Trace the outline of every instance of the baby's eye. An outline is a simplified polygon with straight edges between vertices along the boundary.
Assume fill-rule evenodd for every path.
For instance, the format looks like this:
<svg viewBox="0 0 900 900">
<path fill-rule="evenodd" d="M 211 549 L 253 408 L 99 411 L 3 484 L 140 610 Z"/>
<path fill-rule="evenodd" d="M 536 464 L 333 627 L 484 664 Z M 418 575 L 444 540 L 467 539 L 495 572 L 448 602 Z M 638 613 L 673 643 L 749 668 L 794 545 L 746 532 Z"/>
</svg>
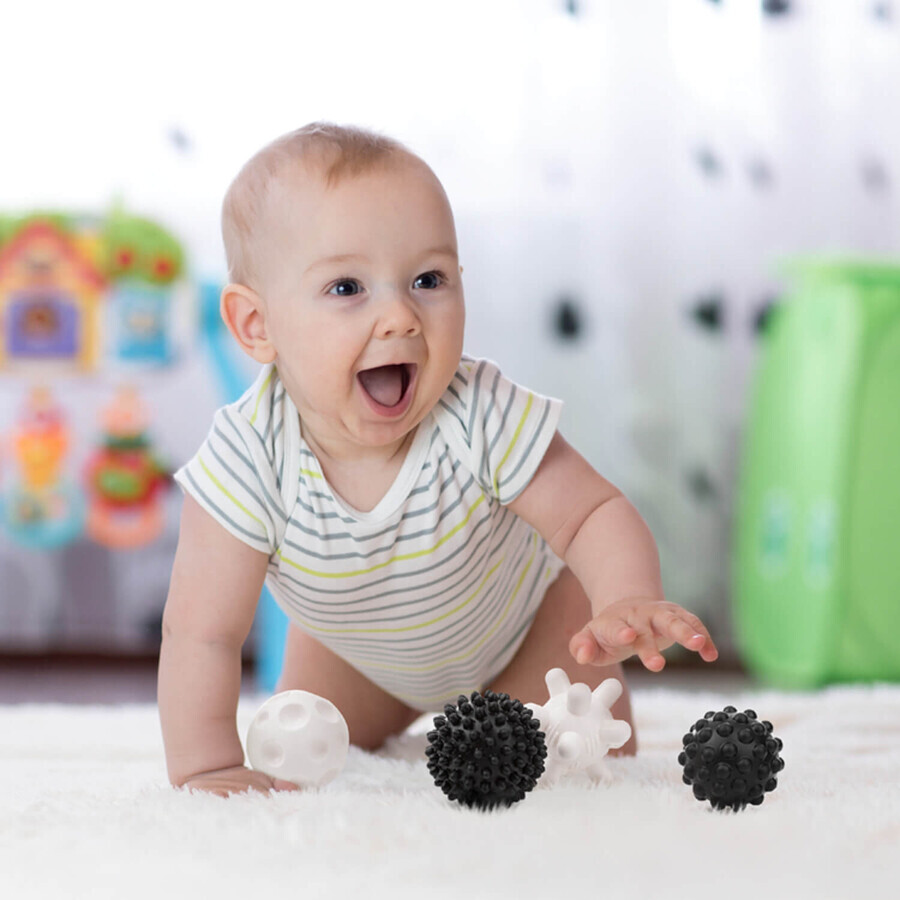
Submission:
<svg viewBox="0 0 900 900">
<path fill-rule="evenodd" d="M 444 279 L 443 275 L 439 272 L 435 271 L 420 274 L 415 280 L 413 286 L 417 288 L 432 290 L 438 287 L 443 283 Z"/>
<path fill-rule="evenodd" d="M 359 282 L 354 279 L 341 279 L 333 284 L 328 291 L 329 294 L 346 297 L 355 295 L 361 292 L 362 288 Z"/>
</svg>

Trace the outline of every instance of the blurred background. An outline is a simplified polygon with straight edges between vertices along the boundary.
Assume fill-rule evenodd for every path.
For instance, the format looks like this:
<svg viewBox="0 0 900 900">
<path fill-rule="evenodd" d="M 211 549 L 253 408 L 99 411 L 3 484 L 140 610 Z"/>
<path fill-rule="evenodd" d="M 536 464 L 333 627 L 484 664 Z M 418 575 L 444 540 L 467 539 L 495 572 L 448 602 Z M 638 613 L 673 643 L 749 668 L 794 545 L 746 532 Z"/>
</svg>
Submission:
<svg viewBox="0 0 900 900">
<path fill-rule="evenodd" d="M 900 3 L 883 0 L 433 0 L 219 3 L 163 0 L 124 11 L 121 3 L 9 2 L 4 5 L 0 176 L 0 700 L 64 692 L 58 673 L 92 672 L 90 696 L 111 698 L 130 672 L 149 693 L 181 502 L 168 477 L 203 441 L 215 407 L 238 396 L 254 377 L 217 325 L 217 293 L 226 275 L 218 216 L 224 190 L 245 160 L 269 139 L 315 119 L 361 124 L 397 137 L 432 164 L 455 207 L 468 304 L 467 353 L 494 358 L 513 379 L 566 401 L 560 430 L 643 513 L 659 544 L 667 595 L 705 618 L 723 650 L 722 668 L 811 685 L 834 678 L 899 677 L 889 666 L 900 650 L 887 645 L 877 671 L 833 665 L 843 652 L 834 637 L 852 615 L 854 564 L 840 562 L 853 517 L 868 514 L 851 497 L 861 385 L 878 382 L 871 420 L 896 422 L 900 342 L 878 351 L 871 342 L 897 324 L 900 248 Z M 795 596 L 797 632 L 810 609 L 817 612 L 804 665 L 781 671 L 759 648 Z M 795 300 L 797 310 L 835 310 L 836 326 L 794 324 L 791 341 L 781 340 L 769 388 L 754 395 L 767 346 Z M 829 446 L 846 448 L 810 494 L 791 486 Z M 896 526 L 900 493 L 888 485 L 870 526 L 882 536 Z M 794 547 L 790 535 L 809 495 L 815 544 Z M 892 561 L 872 594 L 900 588 Z M 258 634 L 248 646 L 248 672 L 267 649 Z M 865 616 L 897 616 L 885 593 Z M 877 432 L 878 486 L 891 473 Z M 810 637 L 790 635 L 776 653 L 782 659 Z M 790 581 L 790 558 L 817 559 Z M 756 534 L 768 569 L 753 574 Z M 814 275 L 786 264 L 816 259 Z M 791 471 L 765 478 L 788 455 Z M 42 687 L 41 672 L 56 672 L 55 687 Z"/>
</svg>

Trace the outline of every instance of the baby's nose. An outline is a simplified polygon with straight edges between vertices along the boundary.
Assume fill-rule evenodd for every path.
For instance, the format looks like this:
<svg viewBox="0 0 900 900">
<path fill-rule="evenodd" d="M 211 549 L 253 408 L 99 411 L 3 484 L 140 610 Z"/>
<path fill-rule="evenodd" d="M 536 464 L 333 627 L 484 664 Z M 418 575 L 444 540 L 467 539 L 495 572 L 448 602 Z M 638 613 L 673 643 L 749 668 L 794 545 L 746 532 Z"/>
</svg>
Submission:
<svg viewBox="0 0 900 900">
<path fill-rule="evenodd" d="M 413 302 L 401 288 L 391 288 L 385 292 L 380 309 L 379 332 L 383 337 L 407 336 L 414 335 L 420 331 L 421 325 Z"/>
</svg>

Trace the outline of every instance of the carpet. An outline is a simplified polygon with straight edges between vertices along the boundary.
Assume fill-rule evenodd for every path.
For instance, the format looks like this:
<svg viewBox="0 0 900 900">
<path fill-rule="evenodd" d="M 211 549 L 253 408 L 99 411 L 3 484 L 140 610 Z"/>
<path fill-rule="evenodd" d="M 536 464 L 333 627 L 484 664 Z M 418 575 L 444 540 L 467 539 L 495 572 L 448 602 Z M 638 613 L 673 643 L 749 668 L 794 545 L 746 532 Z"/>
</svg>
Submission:
<svg viewBox="0 0 900 900">
<path fill-rule="evenodd" d="M 637 758 L 607 760 L 608 780 L 597 785 L 577 776 L 551 787 L 538 787 L 514 807 L 485 814 L 449 802 L 433 783 L 424 765 L 425 718 L 376 754 L 351 749 L 344 772 L 326 787 L 301 793 L 220 798 L 174 790 L 167 785 L 154 706 L 0 706 L 0 898 L 217 898 L 522 898 L 526 897 L 671 898 L 892 898 L 900 896 L 900 686 L 846 686 L 810 693 L 746 692 L 735 695 L 675 691 L 664 687 L 634 691 L 633 702 L 641 749 Z M 722 814 L 695 800 L 676 760 L 683 734 L 703 712 L 730 704 L 752 708 L 774 724 L 786 765 L 777 787 L 760 806 Z M 244 697 L 238 714 L 242 735 L 262 698 Z"/>
</svg>

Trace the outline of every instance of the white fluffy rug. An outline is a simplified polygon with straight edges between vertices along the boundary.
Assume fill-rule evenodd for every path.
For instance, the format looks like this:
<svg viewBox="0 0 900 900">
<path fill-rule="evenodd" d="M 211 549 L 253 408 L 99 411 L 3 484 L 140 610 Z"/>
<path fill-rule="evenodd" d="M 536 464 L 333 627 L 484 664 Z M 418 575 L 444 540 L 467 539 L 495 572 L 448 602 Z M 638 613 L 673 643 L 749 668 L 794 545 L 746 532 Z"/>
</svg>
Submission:
<svg viewBox="0 0 900 900">
<path fill-rule="evenodd" d="M 637 689 L 633 699 L 641 749 L 638 758 L 609 760 L 611 781 L 597 786 L 578 779 L 534 791 L 512 809 L 486 814 L 456 806 L 433 785 L 424 763 L 426 720 L 375 756 L 352 749 L 344 772 L 324 789 L 295 794 L 245 795 L 225 799 L 173 790 L 166 783 L 155 707 L 0 706 L 0 898 L 192 899 L 280 900 L 284 898 L 557 898 L 755 898 L 891 898 L 900 896 L 900 686 L 834 688 L 816 694 L 748 693 L 733 695 Z M 705 712 L 731 704 L 771 720 L 784 743 L 785 768 L 763 805 L 721 814 L 693 799 L 676 760 L 683 733 Z M 239 714 L 243 734 L 260 699 L 246 698 Z"/>
</svg>

